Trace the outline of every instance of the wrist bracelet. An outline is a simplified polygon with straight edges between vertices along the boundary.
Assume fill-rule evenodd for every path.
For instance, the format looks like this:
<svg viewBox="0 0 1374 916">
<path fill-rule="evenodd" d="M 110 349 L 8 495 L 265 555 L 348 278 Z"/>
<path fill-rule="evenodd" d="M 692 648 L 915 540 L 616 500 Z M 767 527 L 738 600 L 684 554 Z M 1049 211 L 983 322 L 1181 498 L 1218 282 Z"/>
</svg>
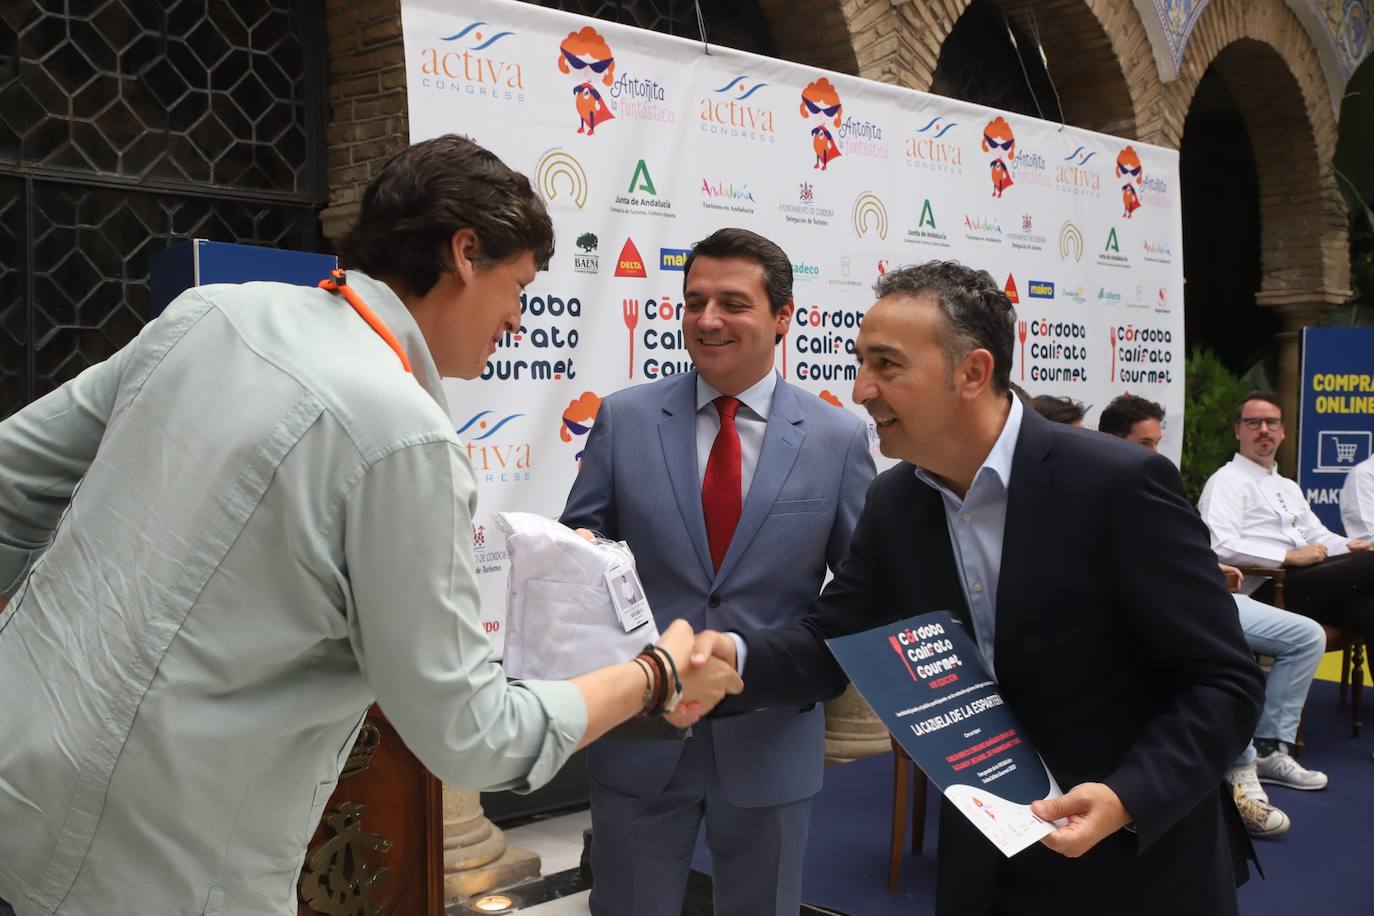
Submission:
<svg viewBox="0 0 1374 916">
<path fill-rule="evenodd" d="M 665 661 L 672 676 L 672 692 L 665 691 L 668 695 L 662 705 L 662 712 L 669 713 L 674 711 L 682 699 L 683 687 L 674 661 L 669 653 L 664 649 L 656 645 L 650 644 L 645 650 L 651 650 Z"/>
<path fill-rule="evenodd" d="M 641 715 L 647 714 L 650 708 L 650 704 L 654 698 L 654 676 L 648 663 L 641 657 L 637 656 L 632 660 L 645 676 L 645 685 L 641 701 Z"/>
</svg>

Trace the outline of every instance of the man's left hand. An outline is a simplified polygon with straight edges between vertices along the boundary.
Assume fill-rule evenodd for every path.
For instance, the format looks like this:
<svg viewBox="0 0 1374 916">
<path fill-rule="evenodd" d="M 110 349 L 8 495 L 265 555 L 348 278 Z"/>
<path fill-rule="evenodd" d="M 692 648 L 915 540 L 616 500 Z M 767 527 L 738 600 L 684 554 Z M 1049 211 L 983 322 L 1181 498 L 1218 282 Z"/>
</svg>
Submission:
<svg viewBox="0 0 1374 916">
<path fill-rule="evenodd" d="M 1361 539 L 1356 539 L 1348 542 L 1347 547 L 1353 551 L 1364 551 L 1374 549 L 1374 545 L 1369 540 Z"/>
<path fill-rule="evenodd" d="M 1066 817 L 1068 822 L 1040 840 L 1045 846 L 1069 858 L 1079 857 L 1094 847 L 1100 841 L 1130 823 L 1133 819 L 1114 791 L 1103 783 L 1082 783 L 1061 797 L 1032 802 L 1032 813 L 1044 820 L 1052 822 Z"/>
</svg>

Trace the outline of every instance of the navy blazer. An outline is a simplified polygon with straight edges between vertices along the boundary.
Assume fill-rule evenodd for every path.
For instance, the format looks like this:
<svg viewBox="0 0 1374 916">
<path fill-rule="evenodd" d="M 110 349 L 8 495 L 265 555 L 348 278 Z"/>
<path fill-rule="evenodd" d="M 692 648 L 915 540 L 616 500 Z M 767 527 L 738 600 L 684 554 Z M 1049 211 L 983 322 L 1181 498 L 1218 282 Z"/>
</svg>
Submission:
<svg viewBox="0 0 1374 916">
<path fill-rule="evenodd" d="M 718 573 L 713 571 L 705 527 L 696 444 L 696 371 L 613 393 L 602 402 L 561 520 L 571 527 L 584 527 L 629 543 L 659 628 L 683 617 L 696 629 L 755 630 L 795 622 L 811 609 L 827 573 L 844 555 L 875 470 L 862 420 L 778 379 L 761 450 L 737 527 Z M 808 701 L 709 724 L 722 789 L 733 804 L 746 807 L 784 804 L 809 797 L 820 790 L 824 756 L 824 713 Z M 643 797 L 662 792 L 676 768 L 682 748 L 681 741 L 611 742 L 596 742 L 588 751 L 588 767 L 594 778 L 626 794 Z"/>
<path fill-rule="evenodd" d="M 1007 861 L 950 806 L 942 806 L 937 913 L 946 914 L 1005 912 L 1222 914 L 1236 912 L 1234 886 L 1247 875 L 1248 837 L 1219 781 L 1253 733 L 1263 698 L 1263 679 L 1246 644 L 1205 528 L 1185 498 L 1178 472 L 1168 460 L 1124 440 L 1049 422 L 1028 409 L 1014 453 L 996 606 L 995 660 L 1000 689 L 1064 790 L 1089 780 L 1110 785 L 1134 818 L 1134 825 L 1074 861 L 1037 846 Z M 937 609 L 949 610 L 969 625 L 941 499 L 905 462 L 876 478 L 846 558 L 809 618 L 790 628 L 742 632 L 748 649 L 744 694 L 723 704 L 720 712 L 830 698 L 847 682 L 822 640 Z"/>
</svg>

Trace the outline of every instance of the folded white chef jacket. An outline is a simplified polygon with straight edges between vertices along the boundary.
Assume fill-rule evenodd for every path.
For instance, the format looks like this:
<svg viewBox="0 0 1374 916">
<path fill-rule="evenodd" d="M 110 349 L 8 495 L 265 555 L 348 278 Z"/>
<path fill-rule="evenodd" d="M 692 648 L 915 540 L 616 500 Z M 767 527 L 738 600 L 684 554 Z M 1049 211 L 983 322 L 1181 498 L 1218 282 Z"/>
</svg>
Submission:
<svg viewBox="0 0 1374 916">
<path fill-rule="evenodd" d="M 509 565 L 504 666 L 508 677 L 547 680 L 569 678 L 629 659 L 660 636 L 638 580 L 632 553 L 625 543 L 603 540 L 591 542 L 555 520 L 531 513 L 506 512 L 493 514 L 496 526 L 506 534 Z M 629 608 L 635 619 L 645 620 L 627 633 L 616 605 Z"/>
</svg>

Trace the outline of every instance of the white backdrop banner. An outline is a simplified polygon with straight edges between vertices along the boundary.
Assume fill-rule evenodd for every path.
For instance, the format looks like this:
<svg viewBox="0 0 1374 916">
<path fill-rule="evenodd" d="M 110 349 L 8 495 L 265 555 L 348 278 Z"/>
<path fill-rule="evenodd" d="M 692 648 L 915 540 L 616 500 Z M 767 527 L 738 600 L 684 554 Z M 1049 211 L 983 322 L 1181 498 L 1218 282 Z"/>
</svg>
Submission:
<svg viewBox="0 0 1374 916">
<path fill-rule="evenodd" d="M 487 629 L 500 652 L 507 560 L 487 513 L 506 510 L 559 513 L 602 397 L 615 390 L 691 369 L 680 328 L 683 261 L 693 242 L 726 225 L 750 228 L 777 242 L 794 262 L 796 313 L 776 359 L 784 378 L 866 418 L 850 396 L 856 368 L 852 345 L 879 273 L 900 265 L 950 258 L 987 270 L 1003 285 L 1019 312 L 1012 379 L 1030 392 L 1071 396 L 1089 405 L 1088 426 L 1110 399 L 1128 390 L 1164 404 L 1173 430 L 1182 430 L 1184 366 L 1181 224 L 1177 152 L 864 80 L 696 42 L 506 0 L 402 0 L 411 142 L 453 132 L 468 135 L 529 176 L 547 202 L 557 230 L 558 254 L 523 298 L 523 325 L 495 352 L 479 382 L 448 382 L 448 398 L 479 481 L 482 512 L 473 531 Z M 1182 436 L 1166 435 L 1162 449 L 1178 462 Z"/>
</svg>

